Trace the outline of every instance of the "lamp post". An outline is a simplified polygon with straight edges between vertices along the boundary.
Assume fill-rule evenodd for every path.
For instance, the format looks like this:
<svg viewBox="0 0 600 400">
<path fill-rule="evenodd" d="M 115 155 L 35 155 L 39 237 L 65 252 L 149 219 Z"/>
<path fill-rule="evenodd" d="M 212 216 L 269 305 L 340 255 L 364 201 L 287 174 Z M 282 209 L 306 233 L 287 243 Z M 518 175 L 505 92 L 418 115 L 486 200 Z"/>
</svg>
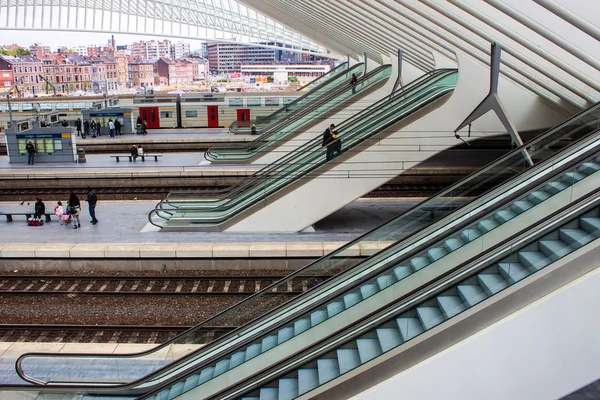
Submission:
<svg viewBox="0 0 600 400">
<path fill-rule="evenodd" d="M 14 89 L 15 90 L 16 90 L 18 94 L 19 92 L 17 85 L 13 85 L 8 91 L 6 95 L 8 104 L 9 117 L 10 127 L 13 128 L 12 105 L 11 107 L 10 99 L 10 96 Z"/>
</svg>

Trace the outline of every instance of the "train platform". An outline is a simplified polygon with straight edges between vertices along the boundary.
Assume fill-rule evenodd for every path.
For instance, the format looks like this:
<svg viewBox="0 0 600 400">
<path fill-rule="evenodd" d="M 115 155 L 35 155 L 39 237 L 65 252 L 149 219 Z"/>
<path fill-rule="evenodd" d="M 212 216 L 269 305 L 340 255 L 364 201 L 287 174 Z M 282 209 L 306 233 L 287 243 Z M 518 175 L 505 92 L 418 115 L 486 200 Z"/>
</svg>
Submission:
<svg viewBox="0 0 600 400">
<path fill-rule="evenodd" d="M 74 269 L 97 268 L 111 270 L 122 267 L 120 263 L 112 263 L 107 260 L 134 260 L 136 269 L 155 269 L 161 263 L 152 262 L 158 260 L 189 260 L 202 259 L 206 262 L 168 264 L 173 267 L 183 269 L 192 265 L 196 268 L 216 268 L 213 259 L 235 259 L 240 260 L 235 268 L 250 268 L 252 259 L 318 258 L 403 212 L 420 202 L 421 198 L 400 199 L 360 199 L 346 206 L 314 225 L 314 232 L 284 234 L 208 232 L 161 232 L 148 222 L 148 212 L 154 208 L 156 201 L 120 201 L 104 202 L 100 198 L 96 212 L 99 224 L 91 225 L 86 203 L 82 200 L 81 227 L 74 230 L 72 225 L 62 226 L 55 217 L 43 226 L 28 226 L 24 215 L 15 215 L 12 222 L 6 222 L 4 216 L 0 215 L 0 264 L 5 271 L 27 268 L 38 269 L 56 269 L 67 260 L 69 267 Z M 33 212 L 33 201 L 27 202 L 0 202 L 0 212 Z M 357 250 L 367 256 L 387 243 L 375 243 Z M 44 199 L 47 210 L 51 211 L 58 199 Z M 35 259 L 49 261 L 45 263 L 31 263 Z M 266 267 L 273 268 L 272 263 L 266 262 Z"/>
</svg>

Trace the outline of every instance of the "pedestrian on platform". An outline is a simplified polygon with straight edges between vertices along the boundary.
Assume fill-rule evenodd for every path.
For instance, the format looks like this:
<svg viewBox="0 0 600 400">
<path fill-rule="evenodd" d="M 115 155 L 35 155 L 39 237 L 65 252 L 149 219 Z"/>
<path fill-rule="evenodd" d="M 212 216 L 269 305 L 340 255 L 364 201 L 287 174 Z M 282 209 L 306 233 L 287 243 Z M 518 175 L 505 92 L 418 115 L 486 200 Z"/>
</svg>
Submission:
<svg viewBox="0 0 600 400">
<path fill-rule="evenodd" d="M 98 119 L 96 123 L 97 136 L 101 136 L 101 127 L 102 129 L 101 121 Z"/>
<path fill-rule="evenodd" d="M 98 223 L 95 212 L 97 201 L 97 196 L 95 192 L 90 188 L 88 187 L 87 189 L 86 200 L 88 203 L 89 212 L 91 219 L 90 224 L 94 225 Z"/>
<path fill-rule="evenodd" d="M 61 201 L 58 201 L 56 206 L 54 208 L 54 213 L 58 219 L 61 226 L 62 225 L 63 225 L 64 220 L 63 219 L 64 214 L 65 216 L 65 211 L 63 205 Z"/>
<path fill-rule="evenodd" d="M 95 138 L 97 135 L 97 131 L 96 122 L 93 120 L 92 119 L 90 126 L 91 130 L 92 138 Z"/>
<path fill-rule="evenodd" d="M 76 121 L 75 126 L 76 126 L 77 136 L 81 136 L 82 132 L 82 122 L 80 118 L 79 117 Z"/>
<path fill-rule="evenodd" d="M 147 135 L 147 122 L 144 120 L 142 123 L 142 127 L 143 135 Z"/>
<path fill-rule="evenodd" d="M 77 195 L 73 191 L 70 195 L 67 205 L 67 209 L 69 214 L 73 219 L 74 229 L 80 228 L 80 216 L 79 218 L 81 208 L 80 201 Z"/>
<path fill-rule="evenodd" d="M 26 150 L 28 153 L 28 165 L 34 165 L 34 161 L 36 152 L 36 149 L 34 145 L 31 140 L 29 140 L 26 146 Z"/>
<path fill-rule="evenodd" d="M 44 216 L 45 212 L 45 205 L 41 199 L 40 198 L 36 198 L 36 201 L 34 207 L 34 218 L 41 218 Z"/>
<path fill-rule="evenodd" d="M 88 120 L 86 118 L 83 123 L 83 138 L 84 138 L 90 135 L 90 124 Z"/>
<path fill-rule="evenodd" d="M 109 119 L 108 123 L 109 133 L 110 137 L 115 137 L 115 126 L 113 121 L 111 120 L 113 119 Z"/>
<path fill-rule="evenodd" d="M 115 129 L 115 134 L 120 136 L 121 134 L 122 136 L 121 130 L 121 126 L 122 126 L 120 121 L 117 117 L 114 123 Z"/>
<path fill-rule="evenodd" d="M 323 134 L 322 139 L 322 147 L 327 147 L 326 160 L 326 161 L 330 161 L 333 157 L 332 152 L 331 153 L 329 146 L 328 148 L 329 143 L 333 140 L 332 136 L 332 132 L 333 132 L 335 128 L 335 124 L 330 124 L 329 128 L 327 128 Z"/>
<path fill-rule="evenodd" d="M 137 158 L 139 153 L 138 154 L 138 149 L 136 145 L 135 144 L 131 147 L 130 152 L 131 156 L 134 162 L 135 162 Z"/>
</svg>

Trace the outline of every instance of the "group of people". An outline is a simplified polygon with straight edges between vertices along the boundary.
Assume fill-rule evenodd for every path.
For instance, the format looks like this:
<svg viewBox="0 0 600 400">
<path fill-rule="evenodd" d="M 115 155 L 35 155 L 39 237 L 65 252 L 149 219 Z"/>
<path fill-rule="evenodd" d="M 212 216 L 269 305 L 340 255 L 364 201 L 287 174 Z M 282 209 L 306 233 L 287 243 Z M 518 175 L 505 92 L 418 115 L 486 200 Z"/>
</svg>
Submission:
<svg viewBox="0 0 600 400">
<path fill-rule="evenodd" d="M 341 147 L 342 145 L 342 141 L 339 137 L 334 124 L 330 124 L 329 128 L 327 128 L 323 134 L 322 139 L 322 147 L 327 147 L 326 160 L 327 162 L 338 156 L 342 153 Z"/>
<path fill-rule="evenodd" d="M 144 154 L 144 150 L 142 146 L 140 145 L 135 145 L 135 144 L 131 147 L 130 152 L 134 162 L 136 159 Z"/>
<path fill-rule="evenodd" d="M 61 225 L 67 225 L 73 221 L 73 230 L 81 227 L 80 215 L 81 209 L 81 205 L 79 197 L 73 192 L 70 195 L 65 208 L 60 200 L 54 208 L 54 213 L 58 218 Z M 94 225 L 98 223 L 95 212 L 97 201 L 97 195 L 92 189 L 87 188 L 86 200 L 88 203 L 88 208 L 91 219 L 90 223 Z M 34 218 L 41 218 L 45 213 L 45 206 L 43 202 L 40 198 L 36 198 L 36 201 L 34 209 Z"/>
<path fill-rule="evenodd" d="M 100 120 L 94 121 L 92 118 L 91 122 L 86 119 L 82 122 L 80 118 L 78 118 L 75 123 L 76 131 L 78 136 L 85 138 L 91 134 L 91 137 L 94 138 L 101 135 L 102 124 Z M 118 118 L 114 121 L 110 118 L 107 124 L 110 137 L 115 137 L 115 135 L 122 135 L 122 130 L 121 132 L 122 125 Z"/>
</svg>

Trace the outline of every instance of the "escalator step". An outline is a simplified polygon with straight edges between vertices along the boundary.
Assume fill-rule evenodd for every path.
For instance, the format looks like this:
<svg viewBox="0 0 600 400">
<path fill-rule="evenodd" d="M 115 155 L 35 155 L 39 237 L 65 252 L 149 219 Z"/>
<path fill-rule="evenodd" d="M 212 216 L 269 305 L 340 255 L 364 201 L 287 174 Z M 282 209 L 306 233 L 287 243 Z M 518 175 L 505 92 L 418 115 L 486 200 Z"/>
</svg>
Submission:
<svg viewBox="0 0 600 400">
<path fill-rule="evenodd" d="M 382 290 L 392 285 L 396 282 L 394 275 L 390 274 L 385 274 L 378 277 L 377 278 L 377 284 L 380 290 Z"/>
<path fill-rule="evenodd" d="M 194 388 L 198 385 L 199 375 L 200 374 L 195 374 L 188 377 L 185 382 L 184 389 L 183 391 L 186 392 Z"/>
<path fill-rule="evenodd" d="M 215 369 L 214 374 L 215 377 L 229 370 L 230 363 L 230 359 L 225 359 L 220 361 L 215 365 Z"/>
<path fill-rule="evenodd" d="M 506 262 L 498 264 L 498 269 L 502 277 L 508 281 L 511 285 L 521 280 L 530 275 L 530 271 L 521 264 L 516 262 Z"/>
<path fill-rule="evenodd" d="M 466 243 L 470 242 L 474 240 L 482 235 L 482 232 L 477 229 L 473 228 L 469 229 L 466 229 L 461 232 L 460 236 Z"/>
<path fill-rule="evenodd" d="M 343 301 L 339 300 L 341 301 L 334 301 L 328 304 L 327 305 L 327 309 L 328 317 L 330 318 L 341 312 L 345 311 L 345 307 Z"/>
<path fill-rule="evenodd" d="M 535 272 L 542 268 L 550 263 L 550 259 L 540 252 L 530 251 L 523 251 L 518 253 L 518 257 L 521 263 L 528 268 L 531 272 Z"/>
<path fill-rule="evenodd" d="M 585 218 L 580 218 L 580 227 L 590 234 L 597 235 L 600 231 L 600 218 L 592 217 L 583 217 Z"/>
<path fill-rule="evenodd" d="M 444 247 L 450 252 L 452 252 L 461 247 L 465 245 L 465 241 L 459 237 L 455 237 L 457 238 L 453 238 L 447 239 L 444 243 Z"/>
<path fill-rule="evenodd" d="M 260 391 L 260 395 L 259 399 L 262 400 L 278 400 L 279 395 L 279 391 L 278 388 L 261 388 Z"/>
<path fill-rule="evenodd" d="M 306 393 L 315 388 L 319 385 L 318 369 L 313 369 L 304 368 L 298 370 L 298 385 L 299 395 Z"/>
<path fill-rule="evenodd" d="M 437 247 L 430 249 L 427 251 L 427 255 L 431 261 L 432 262 L 434 262 L 448 254 L 448 252 L 445 248 L 441 247 Z"/>
<path fill-rule="evenodd" d="M 328 318 L 327 311 L 325 310 L 318 310 L 310 314 L 311 327 L 312 326 L 313 327 L 324 321 Z"/>
<path fill-rule="evenodd" d="M 403 317 L 401 318 L 397 318 L 396 320 L 399 330 L 401 336 L 403 341 L 407 341 L 420 334 L 425 331 L 418 318 L 409 318 Z"/>
<path fill-rule="evenodd" d="M 376 284 L 374 283 L 370 283 L 363 285 L 360 287 L 360 291 L 363 299 L 365 299 L 379 292 L 379 290 Z"/>
<path fill-rule="evenodd" d="M 399 266 L 394 269 L 394 274 L 395 278 L 399 281 L 403 279 L 405 277 L 413 273 L 413 271 L 411 267 L 407 266 Z"/>
<path fill-rule="evenodd" d="M 378 328 L 376 331 L 382 351 L 386 352 L 398 346 L 403 343 L 402 338 L 398 330 L 393 328 Z"/>
<path fill-rule="evenodd" d="M 444 316 L 439 308 L 434 306 L 421 306 L 417 308 L 417 314 L 425 330 L 428 330 L 432 328 L 445 320 Z"/>
<path fill-rule="evenodd" d="M 515 212 L 519 214 L 520 214 L 526 211 L 534 206 L 534 204 L 526 200 L 517 200 L 519 201 L 515 201 L 511 206 L 511 209 Z"/>
<path fill-rule="evenodd" d="M 240 400 L 260 400 L 260 397 L 259 397 L 245 396 L 247 397 L 244 397 Z"/>
<path fill-rule="evenodd" d="M 172 386 L 171 387 L 169 392 L 169 396 L 172 398 L 174 398 L 182 394 L 183 393 L 184 383 L 185 382 L 178 382 Z"/>
<path fill-rule="evenodd" d="M 594 239 L 594 237 L 585 231 L 581 229 L 573 228 L 563 228 L 559 230 L 559 235 L 560 239 L 568 245 L 573 248 L 578 248 L 588 243 Z"/>
<path fill-rule="evenodd" d="M 509 209 L 505 209 L 507 210 L 501 210 L 497 212 L 494 214 L 494 218 L 498 220 L 501 223 L 505 223 L 515 217 L 516 217 L 517 214 L 513 211 Z"/>
<path fill-rule="evenodd" d="M 478 285 L 459 285 L 457 289 L 460 297 L 467 304 L 471 307 L 484 300 L 488 297 L 487 296 L 482 288 Z"/>
<path fill-rule="evenodd" d="M 545 256 L 549 257 L 551 261 L 555 261 L 561 258 L 570 253 L 571 253 L 572 249 L 560 240 L 540 240 L 539 243 L 539 249 Z"/>
<path fill-rule="evenodd" d="M 439 307 L 444 315 L 445 318 L 448 319 L 461 312 L 467 308 L 459 296 L 438 296 L 437 300 Z"/>
<path fill-rule="evenodd" d="M 499 274 L 488 273 L 486 274 L 478 274 L 477 278 L 480 284 L 485 291 L 488 296 L 490 296 L 500 291 L 508 286 L 507 281 L 502 278 Z"/>
<path fill-rule="evenodd" d="M 361 363 L 364 363 L 382 354 L 382 350 L 378 339 L 372 338 L 361 338 L 356 340 L 360 357 Z"/>
<path fill-rule="evenodd" d="M 261 353 L 263 353 L 272 348 L 278 345 L 278 336 L 276 335 L 271 335 L 264 338 L 263 338 L 262 342 Z"/>
<path fill-rule="evenodd" d="M 429 259 L 430 258 L 428 258 L 424 256 L 418 256 L 420 257 L 415 257 L 411 259 L 410 263 L 415 272 L 416 271 L 423 268 L 427 266 L 431 263 Z"/>
<path fill-rule="evenodd" d="M 294 337 L 294 328 L 290 326 L 288 326 L 278 331 L 277 339 L 277 343 L 280 344 Z"/>
<path fill-rule="evenodd" d="M 230 368 L 233 368 L 245 362 L 246 352 L 244 351 L 240 351 L 235 353 L 231 356 L 230 363 Z"/>
<path fill-rule="evenodd" d="M 538 204 L 542 202 L 550 197 L 550 194 L 544 191 L 536 191 L 531 193 L 527 196 L 528 200 L 535 204 Z"/>
<path fill-rule="evenodd" d="M 214 374 L 214 367 L 209 367 L 202 370 L 199 377 L 198 382 L 199 385 L 204 383 L 208 381 L 213 378 Z"/>
<path fill-rule="evenodd" d="M 568 186 L 561 182 L 549 182 L 544 188 L 545 191 L 553 195 L 557 194 L 558 193 L 567 188 L 567 187 Z"/>
<path fill-rule="evenodd" d="M 247 361 L 261 354 L 261 343 L 255 343 L 251 345 L 246 349 L 246 354 L 245 361 Z"/>
<path fill-rule="evenodd" d="M 486 233 L 492 230 L 500 225 L 499 222 L 494 219 L 486 219 L 482 221 L 481 221 L 477 224 L 477 228 L 481 231 L 485 233 Z"/>
<path fill-rule="evenodd" d="M 347 294 L 344 296 L 344 304 L 346 308 L 346 309 L 362 301 L 362 297 L 360 293 L 356 292 L 352 292 Z"/>
<path fill-rule="evenodd" d="M 318 372 L 319 384 L 321 385 L 339 376 L 340 375 L 338 361 L 337 359 L 318 359 L 317 362 L 318 368 Z"/>
<path fill-rule="evenodd" d="M 294 331 L 295 335 L 297 335 L 309 329 L 311 326 L 310 320 L 307 318 L 303 318 L 296 321 L 295 320 L 294 327 Z"/>
<path fill-rule="evenodd" d="M 360 355 L 358 349 L 350 348 L 344 348 L 336 350 L 339 364 L 340 374 L 343 374 L 361 365 Z"/>
<path fill-rule="evenodd" d="M 600 170 L 600 164 L 593 162 L 586 162 L 577 168 L 579 172 L 587 176 L 592 174 Z"/>
<path fill-rule="evenodd" d="M 585 178 L 585 174 L 584 176 L 581 172 L 571 171 L 564 174 L 561 179 L 565 184 L 571 185 Z"/>
<path fill-rule="evenodd" d="M 299 395 L 298 386 L 298 380 L 295 378 L 280 378 L 279 381 L 279 385 L 278 400 L 291 400 L 295 398 Z"/>
</svg>

